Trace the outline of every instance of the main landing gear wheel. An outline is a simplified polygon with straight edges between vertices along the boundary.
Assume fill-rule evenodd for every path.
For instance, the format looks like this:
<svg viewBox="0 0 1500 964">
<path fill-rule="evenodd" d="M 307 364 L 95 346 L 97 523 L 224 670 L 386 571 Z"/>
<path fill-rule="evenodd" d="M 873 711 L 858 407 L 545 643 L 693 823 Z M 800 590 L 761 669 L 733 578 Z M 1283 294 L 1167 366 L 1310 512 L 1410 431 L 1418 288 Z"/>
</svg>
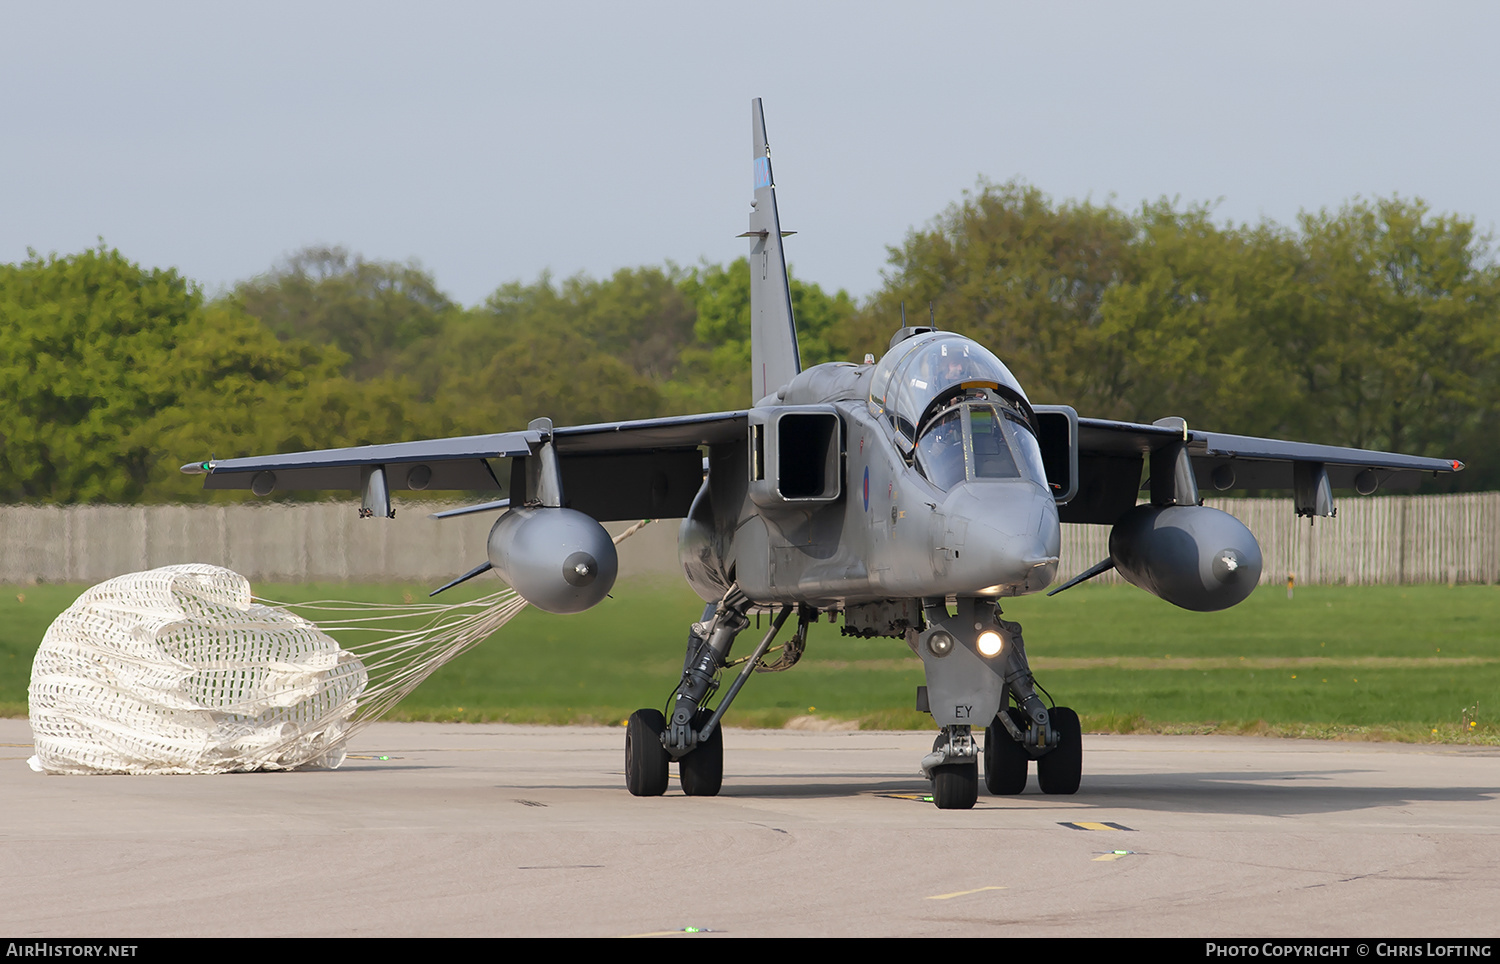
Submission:
<svg viewBox="0 0 1500 964">
<path fill-rule="evenodd" d="M 723 779 L 723 726 L 716 726 L 708 739 L 700 742 L 692 751 L 678 760 L 681 787 L 686 796 L 716 796 L 721 790 Z M 701 709 L 695 716 L 693 724 L 695 730 L 706 724 L 711 717 L 711 713 Z"/>
<path fill-rule="evenodd" d="M 983 755 L 985 785 L 992 795 L 1014 795 L 1023 792 L 1026 785 L 1030 755 L 1022 744 L 1013 739 L 998 717 L 986 728 Z M 1025 721 L 1018 708 L 1002 708 L 1001 712 L 1010 714 L 1011 719 L 1024 731 Z"/>
<path fill-rule="evenodd" d="M 1067 707 L 1054 707 L 1050 712 L 1050 718 L 1057 737 L 1057 745 L 1053 750 L 1037 759 L 1038 781 L 1043 792 L 1049 794 L 1075 794 L 1080 787 L 1082 762 L 1081 725 L 1077 714 Z"/>
<path fill-rule="evenodd" d="M 978 763 L 955 763 L 937 766 L 932 769 L 933 797 L 935 805 L 940 809 L 968 810 L 975 805 L 978 795 Z"/>
<path fill-rule="evenodd" d="M 634 796 L 660 796 L 667 789 L 669 756 L 661 740 L 666 727 L 662 712 L 655 709 L 641 709 L 632 714 L 627 721 L 625 750 L 626 760 L 626 782 L 628 791 Z"/>
</svg>

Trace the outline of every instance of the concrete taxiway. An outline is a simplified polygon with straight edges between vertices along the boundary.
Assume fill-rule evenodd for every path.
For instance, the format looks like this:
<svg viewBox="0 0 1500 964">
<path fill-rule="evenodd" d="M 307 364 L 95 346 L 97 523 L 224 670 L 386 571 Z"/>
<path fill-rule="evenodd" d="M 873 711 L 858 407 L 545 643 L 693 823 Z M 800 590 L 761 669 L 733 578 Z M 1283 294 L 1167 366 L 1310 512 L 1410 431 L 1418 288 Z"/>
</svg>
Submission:
<svg viewBox="0 0 1500 964">
<path fill-rule="evenodd" d="M 1032 782 L 1023 796 L 981 799 L 974 811 L 944 812 L 921 800 L 928 786 L 913 770 L 933 738 L 927 733 L 727 731 L 725 792 L 717 798 L 687 798 L 673 785 L 662 799 L 631 799 L 624 787 L 621 728 L 542 728 L 489 725 L 377 724 L 359 733 L 341 770 L 192 777 L 49 777 L 29 771 L 30 731 L 25 720 L 0 720 L 0 930 L 15 937 L 501 935 L 918 935 L 1495 937 L 1500 925 L 1500 749 L 1214 737 L 1085 736 L 1084 788 L 1074 797 L 1043 797 Z"/>
</svg>

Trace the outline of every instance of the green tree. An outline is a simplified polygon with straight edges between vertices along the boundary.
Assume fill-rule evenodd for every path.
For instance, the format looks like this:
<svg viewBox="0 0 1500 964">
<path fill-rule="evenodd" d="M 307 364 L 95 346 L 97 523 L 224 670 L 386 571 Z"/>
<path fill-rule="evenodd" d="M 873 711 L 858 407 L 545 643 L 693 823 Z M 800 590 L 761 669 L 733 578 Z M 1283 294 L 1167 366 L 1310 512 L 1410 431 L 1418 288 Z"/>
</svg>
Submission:
<svg viewBox="0 0 1500 964">
<path fill-rule="evenodd" d="M 683 350 L 678 377 L 669 391 L 675 407 L 695 410 L 740 408 L 755 402 L 750 396 L 751 347 L 750 274 L 748 258 L 740 258 L 726 266 L 705 264 L 680 278 L 679 287 L 696 309 L 693 344 Z M 848 325 L 855 313 L 855 304 L 846 291 L 829 294 L 816 284 L 802 281 L 789 271 L 789 286 L 803 367 L 849 358 Z"/>
<path fill-rule="evenodd" d="M 196 458 L 348 444 L 400 437 L 407 428 L 398 397 L 385 384 L 364 388 L 338 376 L 345 357 L 336 350 L 297 341 L 284 344 L 232 305 L 205 306 L 200 291 L 171 270 L 143 269 L 101 245 L 98 249 L 62 258 L 32 256 L 22 264 L 0 266 L 0 385 L 8 416 L 0 462 L 0 492 L 5 499 L 59 502 L 138 501 L 202 498 L 200 481 L 181 476 L 177 465 Z"/>
<path fill-rule="evenodd" d="M 1055 204 L 1037 188 L 1014 181 L 999 185 L 983 182 L 924 229 L 911 232 L 900 246 L 892 248 L 884 287 L 860 311 L 849 328 L 856 349 L 880 356 L 900 322 L 903 304 L 910 324 L 928 324 L 929 305 L 938 326 L 974 337 L 1004 360 L 1036 402 L 1066 401 L 1094 414 L 1117 414 L 1120 410 L 1115 373 L 1098 369 L 1099 340 L 1089 332 L 1099 324 L 1101 300 L 1110 288 L 1133 274 L 1131 247 L 1139 229 L 1133 219 L 1113 208 L 1074 203 Z"/>
<path fill-rule="evenodd" d="M 1181 415 L 1200 427 L 1250 434 L 1284 434 L 1298 427 L 1306 396 L 1291 360 L 1300 334 L 1307 324 L 1306 269 L 1296 237 L 1271 223 L 1253 227 L 1215 226 L 1205 205 L 1182 210 L 1163 202 L 1144 206 L 1135 219 L 1139 227 L 1127 255 L 1128 267 L 1100 298 L 1097 322 L 1080 333 L 1083 396 L 1097 409 L 1131 421 L 1150 421 L 1166 415 Z"/>
<path fill-rule="evenodd" d="M 1321 430 L 1346 444 L 1434 455 L 1466 455 L 1481 473 L 1494 469 L 1492 429 L 1500 409 L 1500 272 L 1486 239 L 1478 236 L 1471 221 L 1453 216 L 1432 216 L 1423 201 L 1392 198 L 1372 202 L 1356 201 L 1333 213 L 1304 214 L 1302 225 L 1310 282 L 1307 291 L 1314 307 L 1297 356 L 1309 399 L 1309 415 Z"/>
<path fill-rule="evenodd" d="M 570 308 L 567 326 L 590 341 L 598 349 L 622 361 L 641 376 L 660 383 L 674 377 L 682 349 L 692 341 L 697 315 L 695 307 L 679 286 L 684 272 L 670 263 L 666 268 L 646 267 L 619 270 L 608 279 L 596 281 L 580 274 L 564 282 L 559 296 Z"/>
<path fill-rule="evenodd" d="M 1129 215 L 1107 206 L 1053 202 L 1031 186 L 1013 182 L 982 186 L 892 251 L 885 287 L 852 320 L 850 339 L 879 354 L 905 303 L 913 324 L 926 322 L 925 302 L 933 302 L 939 326 L 958 330 L 990 346 L 1010 366 L 1035 401 L 1072 403 L 1083 414 L 1146 422 L 1173 413 L 1202 428 L 1467 459 L 1471 469 L 1452 482 L 1469 487 L 1500 483 L 1500 461 L 1485 431 L 1500 413 L 1500 272 L 1488 244 L 1465 218 L 1432 216 L 1421 202 L 1395 198 L 1302 217 L 1297 231 L 1274 224 L 1215 225 L 1209 207 L 1157 202 Z"/>
<path fill-rule="evenodd" d="M 457 308 L 437 287 L 432 277 L 414 262 L 403 264 L 367 260 L 340 247 L 306 247 L 268 273 L 235 286 L 232 297 L 284 341 L 296 339 L 337 346 L 348 358 L 346 372 L 361 379 L 394 372 L 401 352 L 418 342 L 439 335 L 444 318 Z"/>
<path fill-rule="evenodd" d="M 657 380 L 631 366 L 631 358 L 650 372 L 671 363 L 660 346 L 611 330 L 613 318 L 644 335 L 660 308 L 682 311 L 680 296 L 657 280 L 666 275 L 654 269 L 618 273 L 611 281 L 596 282 L 581 276 L 558 286 L 545 274 L 533 284 L 514 282 L 501 286 L 481 307 L 447 317 L 439 336 L 415 344 L 404 354 L 401 367 L 422 397 L 434 399 L 434 413 L 444 431 L 483 432 L 522 427 L 533 417 L 548 415 L 559 425 L 661 414 L 662 402 Z"/>
</svg>

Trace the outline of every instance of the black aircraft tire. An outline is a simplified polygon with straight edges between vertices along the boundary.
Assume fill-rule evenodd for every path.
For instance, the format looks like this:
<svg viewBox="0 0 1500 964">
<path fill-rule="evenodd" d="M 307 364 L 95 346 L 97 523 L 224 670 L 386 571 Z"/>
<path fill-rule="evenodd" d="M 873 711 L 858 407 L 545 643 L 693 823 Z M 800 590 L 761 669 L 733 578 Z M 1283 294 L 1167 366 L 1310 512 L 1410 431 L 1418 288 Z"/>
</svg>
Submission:
<svg viewBox="0 0 1500 964">
<path fill-rule="evenodd" d="M 716 726 L 710 737 L 705 741 L 700 742 L 692 751 L 679 759 L 679 772 L 682 791 L 689 796 L 716 796 L 721 790 L 723 779 L 723 726 Z M 699 711 L 694 720 L 695 729 L 706 724 L 711 715 L 705 711 Z"/>
<path fill-rule="evenodd" d="M 641 709 L 632 714 L 627 721 L 625 746 L 626 754 L 626 782 L 628 791 L 635 796 L 659 796 L 665 793 L 668 783 L 670 757 L 660 739 L 666 728 L 663 713 L 655 709 Z"/>
<path fill-rule="evenodd" d="M 965 810 L 973 808 L 978 799 L 978 763 L 959 763 L 936 766 L 932 772 L 933 800 L 938 809 Z"/>
<path fill-rule="evenodd" d="M 1013 739 L 998 718 L 986 728 L 983 755 L 985 786 L 992 795 L 1015 795 L 1023 792 L 1026 785 L 1030 756 L 1024 746 Z M 1018 719 L 1020 710 L 1005 708 L 1001 712 L 1010 714 L 1013 721 L 1024 729 L 1024 718 Z"/>
<path fill-rule="evenodd" d="M 1082 759 L 1081 726 L 1078 716 L 1073 710 L 1065 707 L 1054 707 L 1049 714 L 1058 738 L 1057 747 L 1037 760 L 1038 783 L 1043 792 L 1049 794 L 1072 794 L 1078 791 L 1081 780 Z"/>
</svg>

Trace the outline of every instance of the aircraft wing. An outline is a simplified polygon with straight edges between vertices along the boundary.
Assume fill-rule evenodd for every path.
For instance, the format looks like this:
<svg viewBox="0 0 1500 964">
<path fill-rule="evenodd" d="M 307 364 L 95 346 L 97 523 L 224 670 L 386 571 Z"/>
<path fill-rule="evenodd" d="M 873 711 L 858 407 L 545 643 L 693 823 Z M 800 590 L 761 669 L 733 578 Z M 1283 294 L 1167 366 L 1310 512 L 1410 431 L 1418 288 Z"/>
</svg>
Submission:
<svg viewBox="0 0 1500 964">
<path fill-rule="evenodd" d="M 684 517 L 702 482 L 702 462 L 698 446 L 744 439 L 748 417 L 746 411 L 660 418 L 557 428 L 535 424 L 523 431 L 188 463 L 180 468 L 184 473 L 205 475 L 205 489 L 250 489 L 258 495 L 297 490 L 364 490 L 371 470 L 382 467 L 389 490 L 497 491 L 518 502 L 527 500 L 525 462 L 550 441 L 556 452 L 567 504 L 600 520 Z M 511 459 L 511 466 L 495 465 L 496 459 Z"/>
<path fill-rule="evenodd" d="M 1452 473 L 1464 468 L 1459 461 L 1300 442 L 1192 430 L 1180 419 L 1165 419 L 1152 425 L 1081 417 L 1077 419 L 1078 491 L 1074 499 L 1060 509 L 1061 521 L 1111 524 L 1138 501 L 1151 454 L 1182 442 L 1190 458 L 1196 483 L 1203 492 L 1255 489 L 1299 490 L 1325 474 L 1328 488 L 1352 488 L 1367 494 L 1378 488 L 1399 489 L 1415 487 L 1423 473 Z M 1298 494 L 1298 511 L 1314 508 Z"/>
</svg>

